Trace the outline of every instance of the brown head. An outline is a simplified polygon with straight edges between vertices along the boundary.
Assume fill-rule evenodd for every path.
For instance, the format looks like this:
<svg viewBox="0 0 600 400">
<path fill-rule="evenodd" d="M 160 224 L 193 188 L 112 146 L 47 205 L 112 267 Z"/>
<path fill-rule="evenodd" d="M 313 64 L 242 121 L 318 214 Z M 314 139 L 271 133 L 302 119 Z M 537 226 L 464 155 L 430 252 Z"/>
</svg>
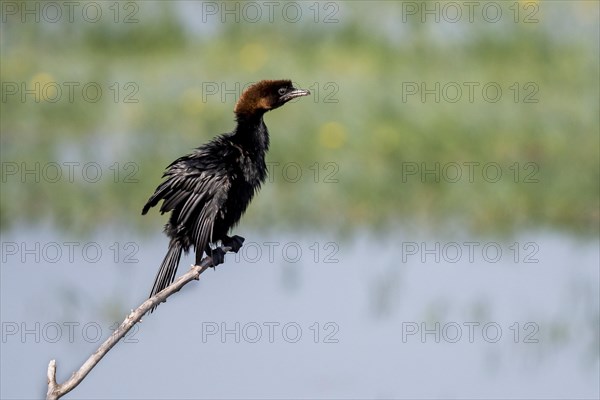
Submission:
<svg viewBox="0 0 600 400">
<path fill-rule="evenodd" d="M 294 88 L 290 80 L 263 80 L 250 86 L 243 92 L 235 106 L 234 111 L 235 115 L 247 115 L 262 114 L 268 111 L 280 107 L 289 101 L 297 97 L 310 95 L 310 91 L 302 89 L 298 89 Z"/>
</svg>

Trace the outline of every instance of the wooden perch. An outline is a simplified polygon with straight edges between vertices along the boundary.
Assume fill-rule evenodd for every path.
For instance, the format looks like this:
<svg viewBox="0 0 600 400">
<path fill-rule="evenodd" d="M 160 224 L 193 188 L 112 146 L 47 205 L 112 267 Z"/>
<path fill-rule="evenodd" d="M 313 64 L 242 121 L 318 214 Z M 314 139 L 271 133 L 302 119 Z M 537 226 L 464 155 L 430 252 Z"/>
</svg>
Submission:
<svg viewBox="0 0 600 400">
<path fill-rule="evenodd" d="M 89 373 L 118 341 L 125 336 L 130 329 L 142 319 L 142 318 L 149 310 L 163 302 L 170 296 L 177 292 L 185 285 L 194 280 L 198 280 L 200 275 L 207 269 L 214 265 L 211 257 L 205 257 L 199 265 L 193 265 L 190 270 L 178 278 L 173 283 L 163 290 L 147 300 L 129 314 L 117 329 L 111 335 L 84 363 L 68 380 L 60 384 L 56 383 L 56 360 L 51 360 L 49 364 L 47 373 L 48 387 L 46 398 L 48 400 L 56 400 L 73 390 Z M 225 252 L 231 251 L 231 247 L 224 247 L 221 249 Z"/>
</svg>

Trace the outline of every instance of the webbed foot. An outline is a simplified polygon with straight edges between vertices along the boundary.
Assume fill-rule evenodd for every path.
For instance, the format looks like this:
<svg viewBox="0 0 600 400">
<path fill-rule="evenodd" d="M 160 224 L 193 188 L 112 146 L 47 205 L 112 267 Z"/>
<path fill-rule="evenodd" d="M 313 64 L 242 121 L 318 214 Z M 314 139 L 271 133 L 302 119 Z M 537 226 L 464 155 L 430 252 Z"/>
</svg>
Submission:
<svg viewBox="0 0 600 400">
<path fill-rule="evenodd" d="M 223 263 L 224 261 L 225 255 L 225 251 L 220 247 L 214 248 L 211 252 L 210 256 L 212 260 L 212 267 L 214 268 L 218 265 Z"/>
<path fill-rule="evenodd" d="M 226 247 L 230 247 L 232 252 L 237 253 L 242 246 L 243 246 L 243 242 L 246 240 L 243 237 L 236 235 L 230 237 L 226 236 L 226 237 L 222 242 L 223 246 Z"/>
</svg>

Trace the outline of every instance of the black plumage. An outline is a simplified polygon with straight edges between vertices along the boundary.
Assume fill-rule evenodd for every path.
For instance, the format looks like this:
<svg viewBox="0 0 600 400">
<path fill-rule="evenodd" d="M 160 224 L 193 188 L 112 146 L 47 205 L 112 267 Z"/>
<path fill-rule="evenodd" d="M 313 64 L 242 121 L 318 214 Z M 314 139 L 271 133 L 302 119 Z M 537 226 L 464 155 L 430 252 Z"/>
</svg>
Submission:
<svg viewBox="0 0 600 400">
<path fill-rule="evenodd" d="M 234 109 L 237 125 L 233 131 L 219 136 L 170 164 L 163 175 L 164 180 L 143 207 L 142 214 L 146 214 L 150 208 L 155 206 L 162 200 L 161 213 L 172 212 L 164 231 L 170 238 L 168 250 L 156 277 L 150 296 L 159 292 L 173 282 L 182 252 L 188 252 L 191 246 L 195 248 L 196 264 L 200 263 L 204 253 L 212 256 L 215 265 L 222 261 L 222 254 L 216 258 L 210 245 L 219 242 L 237 252 L 243 242 L 243 238 L 226 236 L 230 229 L 237 224 L 255 194 L 266 179 L 267 173 L 265 155 L 269 147 L 269 134 L 263 120 L 264 113 L 279 107 L 294 98 L 310 94 L 309 90 L 295 89 L 290 80 L 265 80 L 251 86 L 243 92 Z"/>
</svg>

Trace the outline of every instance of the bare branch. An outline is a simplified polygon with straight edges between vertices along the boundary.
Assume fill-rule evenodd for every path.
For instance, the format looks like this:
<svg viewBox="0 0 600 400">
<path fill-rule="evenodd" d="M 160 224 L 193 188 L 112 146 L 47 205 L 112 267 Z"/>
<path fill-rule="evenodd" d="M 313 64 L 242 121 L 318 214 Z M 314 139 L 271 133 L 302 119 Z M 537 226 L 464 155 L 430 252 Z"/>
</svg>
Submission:
<svg viewBox="0 0 600 400">
<path fill-rule="evenodd" d="M 160 303 L 165 302 L 167 298 L 177 292 L 185 285 L 193 280 L 198 280 L 200 275 L 207 269 L 214 265 L 211 257 L 205 257 L 199 265 L 193 265 L 190 270 L 181 276 L 169 286 L 154 296 L 148 299 L 137 308 L 130 313 L 116 330 L 111 335 L 84 363 L 68 380 L 61 384 L 57 384 L 56 379 L 56 360 L 51 360 L 49 364 L 47 373 L 48 385 L 47 400 L 56 400 L 73 390 L 88 374 L 117 342 L 126 335 L 129 330 L 151 309 Z M 231 251 L 231 247 L 224 247 L 221 249 L 225 252 Z"/>
</svg>

